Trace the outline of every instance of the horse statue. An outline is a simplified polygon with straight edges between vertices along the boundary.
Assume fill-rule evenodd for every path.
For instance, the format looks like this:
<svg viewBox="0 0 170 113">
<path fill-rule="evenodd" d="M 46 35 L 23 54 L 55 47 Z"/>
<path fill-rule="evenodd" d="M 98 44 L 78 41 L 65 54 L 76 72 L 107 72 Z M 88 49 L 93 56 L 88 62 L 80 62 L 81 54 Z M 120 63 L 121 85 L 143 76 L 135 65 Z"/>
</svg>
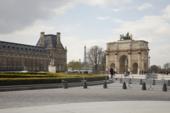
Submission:
<svg viewBox="0 0 170 113">
<path fill-rule="evenodd" d="M 129 34 L 129 32 L 127 32 L 126 35 L 122 34 L 120 36 L 120 40 L 132 40 L 132 34 Z"/>
</svg>

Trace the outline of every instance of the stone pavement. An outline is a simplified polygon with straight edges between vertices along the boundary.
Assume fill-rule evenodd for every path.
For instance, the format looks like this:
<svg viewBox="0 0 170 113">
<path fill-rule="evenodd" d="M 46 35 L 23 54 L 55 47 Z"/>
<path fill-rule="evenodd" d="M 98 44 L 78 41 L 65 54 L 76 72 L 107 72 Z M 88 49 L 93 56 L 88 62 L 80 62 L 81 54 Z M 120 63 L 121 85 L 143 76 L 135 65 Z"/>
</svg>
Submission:
<svg viewBox="0 0 170 113">
<path fill-rule="evenodd" d="M 166 101 L 115 101 L 113 102 L 98 102 L 80 103 L 72 103 L 68 104 L 52 105 L 38 106 L 26 107 L 16 108 L 0 109 L 0 113 L 169 113 L 170 111 L 170 102 Z"/>
<path fill-rule="evenodd" d="M 127 90 L 123 90 L 122 88 L 122 84 L 121 84 L 117 81 L 116 83 L 108 84 L 108 88 L 104 90 L 102 85 L 93 86 L 89 86 L 86 90 L 81 87 L 74 87 L 66 89 L 61 88 L 53 89 L 30 90 L 20 91 L 16 91 L 0 92 L 0 109 L 16 108 L 21 107 L 31 107 L 49 105 L 55 105 L 76 103 L 97 102 L 103 102 L 124 101 L 141 101 L 139 100 L 146 101 L 170 101 L 170 91 L 164 92 L 162 90 L 162 86 L 160 85 L 156 85 L 148 90 L 145 91 L 141 90 L 141 85 L 137 84 L 132 84 Z"/>
</svg>

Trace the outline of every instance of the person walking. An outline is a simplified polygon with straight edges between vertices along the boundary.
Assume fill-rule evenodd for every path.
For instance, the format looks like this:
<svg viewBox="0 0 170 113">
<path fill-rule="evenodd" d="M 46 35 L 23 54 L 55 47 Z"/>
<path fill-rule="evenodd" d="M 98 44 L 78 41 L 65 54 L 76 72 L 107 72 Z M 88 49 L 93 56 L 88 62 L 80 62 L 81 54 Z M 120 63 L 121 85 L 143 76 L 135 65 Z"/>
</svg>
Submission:
<svg viewBox="0 0 170 113">
<path fill-rule="evenodd" d="M 113 77 L 113 72 L 114 74 L 113 68 L 110 68 L 110 70 L 111 80 Z"/>
</svg>

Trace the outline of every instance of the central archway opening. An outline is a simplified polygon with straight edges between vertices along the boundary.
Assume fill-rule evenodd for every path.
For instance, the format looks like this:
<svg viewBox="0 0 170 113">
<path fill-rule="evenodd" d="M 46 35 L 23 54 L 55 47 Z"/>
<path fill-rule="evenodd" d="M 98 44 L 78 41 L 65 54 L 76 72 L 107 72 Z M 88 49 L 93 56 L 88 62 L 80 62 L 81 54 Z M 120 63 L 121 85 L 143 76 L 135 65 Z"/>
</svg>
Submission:
<svg viewBox="0 0 170 113">
<path fill-rule="evenodd" d="M 119 61 L 120 65 L 119 69 L 119 73 L 122 74 L 128 71 L 128 57 L 126 55 L 122 55 L 124 56 L 121 56 Z"/>
<path fill-rule="evenodd" d="M 110 68 L 111 68 L 115 70 L 115 64 L 113 62 L 110 66 Z"/>
</svg>

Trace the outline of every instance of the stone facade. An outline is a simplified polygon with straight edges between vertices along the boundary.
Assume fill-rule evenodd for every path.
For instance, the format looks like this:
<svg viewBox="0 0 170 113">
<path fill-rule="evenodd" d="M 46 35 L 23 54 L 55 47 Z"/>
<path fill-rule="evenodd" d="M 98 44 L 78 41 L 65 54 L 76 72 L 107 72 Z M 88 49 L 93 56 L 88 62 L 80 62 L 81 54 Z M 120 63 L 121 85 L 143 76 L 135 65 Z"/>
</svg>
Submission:
<svg viewBox="0 0 170 113">
<path fill-rule="evenodd" d="M 134 74 L 147 72 L 148 71 L 149 63 L 149 53 L 148 42 L 141 40 L 134 40 L 131 38 L 125 40 L 121 38 L 121 39 L 116 42 L 113 42 L 107 43 L 106 58 L 106 68 L 113 68 L 117 73 L 121 73 L 130 72 Z"/>
<path fill-rule="evenodd" d="M 56 66 L 56 71 L 65 71 L 66 69 L 67 56 L 67 52 L 66 48 L 64 48 L 60 40 L 60 33 L 55 34 L 57 35 L 48 34 L 46 35 L 43 31 L 42 33 L 41 31 L 39 40 L 36 46 L 34 46 L 22 44 L 8 42 L 0 41 L 0 71 L 29 71 L 31 72 L 46 71 L 44 72 L 48 71 L 48 67 L 50 64 L 51 60 L 55 61 L 53 65 Z"/>
</svg>

